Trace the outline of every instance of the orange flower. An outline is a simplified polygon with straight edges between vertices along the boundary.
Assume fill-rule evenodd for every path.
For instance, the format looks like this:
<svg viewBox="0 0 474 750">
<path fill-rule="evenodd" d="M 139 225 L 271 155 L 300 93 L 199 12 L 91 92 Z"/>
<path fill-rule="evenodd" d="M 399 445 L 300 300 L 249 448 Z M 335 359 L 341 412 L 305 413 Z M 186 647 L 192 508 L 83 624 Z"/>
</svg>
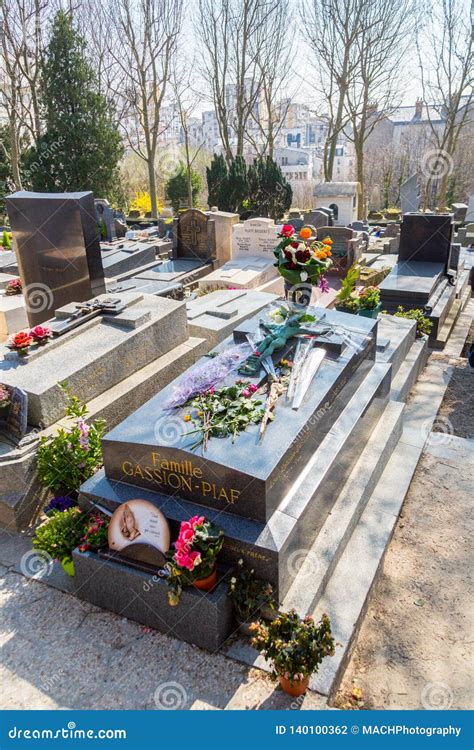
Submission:
<svg viewBox="0 0 474 750">
<path fill-rule="evenodd" d="M 333 243 L 332 239 L 330 237 L 326 237 L 326 238 L 322 240 L 322 242 L 323 244 L 331 246 Z"/>
<path fill-rule="evenodd" d="M 310 227 L 302 227 L 299 233 L 299 234 L 302 239 L 307 240 L 311 237 L 312 233 L 312 231 Z"/>
</svg>

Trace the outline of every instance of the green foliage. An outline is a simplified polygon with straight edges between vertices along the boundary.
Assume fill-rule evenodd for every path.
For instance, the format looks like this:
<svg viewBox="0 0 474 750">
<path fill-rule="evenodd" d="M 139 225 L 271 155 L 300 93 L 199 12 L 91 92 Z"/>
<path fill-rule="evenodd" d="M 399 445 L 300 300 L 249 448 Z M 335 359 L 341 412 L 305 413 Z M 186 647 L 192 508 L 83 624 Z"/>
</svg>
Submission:
<svg viewBox="0 0 474 750">
<path fill-rule="evenodd" d="M 0 216 L 5 215 L 5 196 L 12 192 L 15 188 L 14 183 L 10 157 L 11 149 L 11 132 L 9 127 L 6 123 L 5 125 L 0 125 L 0 141 L 2 145 L 0 149 Z"/>
<path fill-rule="evenodd" d="M 336 296 L 336 304 L 345 308 L 348 312 L 357 313 L 360 306 L 360 302 L 355 290 L 356 285 L 360 272 L 360 265 L 356 262 L 348 269 L 346 275 L 341 283 L 341 288 Z"/>
<path fill-rule="evenodd" d="M 105 421 L 100 419 L 94 421 L 88 426 L 84 419 L 88 412 L 85 404 L 79 399 L 70 393 L 67 387 L 62 385 L 67 397 L 66 415 L 69 419 L 71 425 L 67 428 L 61 427 L 53 437 L 41 437 L 37 453 L 37 460 L 38 476 L 42 485 L 57 494 L 67 494 L 76 492 L 82 483 L 91 476 L 102 465 L 101 439 L 105 429 Z"/>
<path fill-rule="evenodd" d="M 181 161 L 178 167 L 174 174 L 170 176 L 165 186 L 166 196 L 170 201 L 175 211 L 178 211 L 183 202 L 188 203 L 188 178 L 186 165 Z M 200 175 L 191 169 L 191 186 L 193 205 L 194 206 L 202 189 L 202 181 Z"/>
<path fill-rule="evenodd" d="M 292 190 L 275 161 L 268 156 L 256 158 L 251 166 L 247 167 L 244 156 L 236 156 L 228 166 L 222 155 L 214 155 L 211 165 L 207 168 L 208 200 L 209 206 L 217 206 L 220 210 L 241 213 L 244 209 L 265 217 L 270 217 L 277 220 L 291 207 Z"/>
<path fill-rule="evenodd" d="M 56 512 L 43 524 L 37 528 L 32 541 L 33 547 L 43 551 L 48 554 L 53 558 L 61 561 L 65 558 L 70 558 L 74 549 L 78 546 L 83 538 L 87 521 L 87 514 L 83 513 L 78 507 L 74 507 L 61 512 Z"/>
<path fill-rule="evenodd" d="M 2 234 L 2 237 L 0 241 L 0 245 L 6 250 L 11 250 L 12 246 L 12 234 L 6 230 L 4 230 Z"/>
<path fill-rule="evenodd" d="M 423 313 L 422 309 L 412 309 L 405 311 L 403 307 L 399 306 L 395 315 L 395 317 L 399 317 L 414 320 L 416 321 L 416 335 L 418 339 L 425 335 L 429 336 L 432 328 L 432 322 Z"/>
<path fill-rule="evenodd" d="M 253 632 L 252 645 L 268 660 L 272 662 L 273 669 L 272 677 L 284 676 L 291 681 L 299 680 L 311 676 L 318 668 L 324 657 L 334 655 L 334 640 L 332 636 L 329 618 L 325 613 L 317 625 L 309 615 L 302 620 L 294 609 L 287 613 L 281 613 L 278 617 L 268 624 L 263 622 L 255 623 L 251 626 Z"/>
<path fill-rule="evenodd" d="M 25 156 L 24 163 L 31 187 L 36 190 L 57 191 L 92 190 L 96 196 L 114 200 L 118 181 L 118 164 L 123 152 L 120 135 L 113 119 L 113 108 L 103 95 L 99 93 L 95 73 L 85 57 L 86 42 L 73 25 L 71 16 L 59 10 L 54 19 L 41 76 L 41 101 L 45 130 L 36 147 L 32 147 Z"/>
<path fill-rule="evenodd" d="M 370 286 L 362 290 L 359 295 L 360 308 L 367 310 L 372 310 L 376 308 L 380 303 L 380 291 L 378 287 Z"/>
<path fill-rule="evenodd" d="M 292 198 L 292 190 L 290 185 L 284 177 L 280 168 L 270 156 L 256 158 L 248 171 L 248 187 L 250 206 L 250 210 L 262 217 L 271 217 L 277 222 L 291 206 Z"/>
<path fill-rule="evenodd" d="M 245 567 L 241 558 L 238 562 L 236 574 L 230 579 L 229 592 L 238 619 L 242 622 L 246 622 L 257 617 L 259 617 L 263 608 L 274 609 L 274 602 L 272 585 L 256 578 L 254 570 Z"/>
</svg>

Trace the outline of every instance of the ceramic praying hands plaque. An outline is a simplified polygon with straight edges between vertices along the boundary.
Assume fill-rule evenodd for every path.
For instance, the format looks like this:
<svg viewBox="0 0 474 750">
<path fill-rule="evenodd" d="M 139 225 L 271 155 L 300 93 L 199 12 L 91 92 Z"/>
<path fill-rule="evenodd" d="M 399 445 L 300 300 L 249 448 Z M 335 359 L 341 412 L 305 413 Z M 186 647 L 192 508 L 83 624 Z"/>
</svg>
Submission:
<svg viewBox="0 0 474 750">
<path fill-rule="evenodd" d="M 150 502 L 142 499 L 133 499 L 119 506 L 114 512 L 111 518 L 108 531 L 108 539 L 109 549 L 119 553 L 123 556 L 150 564 L 160 565 L 164 563 L 166 553 L 170 546 L 170 533 L 167 521 L 163 513 Z"/>
</svg>

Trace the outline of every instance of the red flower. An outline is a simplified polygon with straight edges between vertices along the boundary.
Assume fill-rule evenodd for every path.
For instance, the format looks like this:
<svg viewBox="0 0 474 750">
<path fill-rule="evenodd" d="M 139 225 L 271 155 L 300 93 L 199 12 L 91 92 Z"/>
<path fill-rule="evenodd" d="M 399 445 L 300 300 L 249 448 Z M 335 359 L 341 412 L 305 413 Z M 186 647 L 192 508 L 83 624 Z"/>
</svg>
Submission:
<svg viewBox="0 0 474 750">
<path fill-rule="evenodd" d="M 291 246 L 296 249 L 299 247 L 300 243 L 297 241 L 293 241 L 292 243 L 291 241 Z"/>
<path fill-rule="evenodd" d="M 22 331 L 10 337 L 8 347 L 15 350 L 22 349 L 26 349 L 32 344 L 33 340 L 27 331 Z"/>
<path fill-rule="evenodd" d="M 310 258 L 310 252 L 307 248 L 306 250 L 300 250 L 296 252 L 295 256 L 297 261 L 301 263 L 307 262 Z"/>
<path fill-rule="evenodd" d="M 298 268 L 297 264 L 292 262 L 288 263 L 288 269 L 291 270 L 297 270 Z"/>
<path fill-rule="evenodd" d="M 50 337 L 51 337 L 51 330 L 45 326 L 38 325 L 30 330 L 30 336 L 36 341 L 42 341 Z"/>
<path fill-rule="evenodd" d="M 285 257 L 288 261 L 292 261 L 292 255 L 290 251 L 286 250 L 284 252 Z"/>
<path fill-rule="evenodd" d="M 289 237 L 293 235 L 294 233 L 294 228 L 292 225 L 286 224 L 284 226 L 283 224 L 281 231 L 281 235 L 284 237 Z"/>
</svg>

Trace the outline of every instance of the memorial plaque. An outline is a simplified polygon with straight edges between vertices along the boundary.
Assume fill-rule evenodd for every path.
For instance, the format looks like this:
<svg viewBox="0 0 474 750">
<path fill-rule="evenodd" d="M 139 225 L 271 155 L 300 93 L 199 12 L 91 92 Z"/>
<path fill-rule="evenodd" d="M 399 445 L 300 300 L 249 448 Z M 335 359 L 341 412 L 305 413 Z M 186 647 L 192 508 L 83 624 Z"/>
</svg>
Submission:
<svg viewBox="0 0 474 750">
<path fill-rule="evenodd" d="M 153 565 L 163 565 L 170 546 L 170 530 L 164 514 L 150 502 L 142 499 L 133 499 L 119 506 L 114 512 L 110 520 L 108 531 L 108 541 L 109 549 L 131 559 Z"/>
<path fill-rule="evenodd" d="M 33 193 L 22 191 L 5 198 L 17 250 L 17 256 L 26 302 L 29 323 L 33 326 L 41 323 L 50 318 L 54 310 L 72 301 L 85 301 L 105 291 L 104 276 L 93 196 L 91 192 L 77 193 Z"/>
<path fill-rule="evenodd" d="M 281 225 L 276 225 L 272 219 L 264 218 L 252 218 L 242 223 L 234 225 L 233 229 L 232 248 L 232 254 L 233 260 L 240 257 L 257 256 L 263 256 L 274 260 L 273 251 L 279 241 L 278 235 Z"/>
<path fill-rule="evenodd" d="M 180 258 L 198 258 L 204 260 L 209 260 L 213 254 L 213 248 L 208 239 L 208 218 L 203 212 L 197 209 L 189 209 L 180 215 L 178 220 L 177 243 L 177 256 Z"/>
</svg>

